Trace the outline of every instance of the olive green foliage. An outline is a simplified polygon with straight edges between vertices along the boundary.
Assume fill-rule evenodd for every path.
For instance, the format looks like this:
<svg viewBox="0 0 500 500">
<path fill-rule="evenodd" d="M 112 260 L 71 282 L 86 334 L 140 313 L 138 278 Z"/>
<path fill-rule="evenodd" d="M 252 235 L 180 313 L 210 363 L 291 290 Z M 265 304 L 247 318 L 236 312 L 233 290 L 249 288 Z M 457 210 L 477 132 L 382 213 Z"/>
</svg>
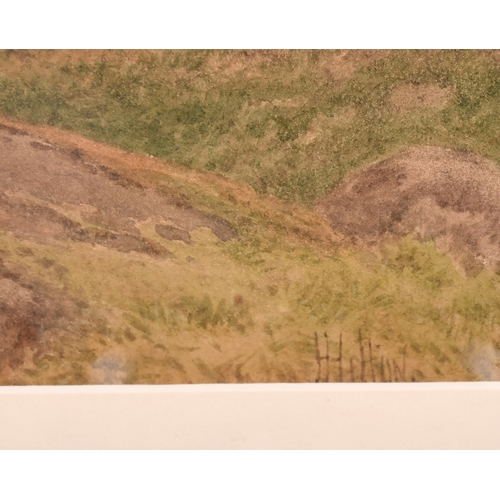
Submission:
<svg viewBox="0 0 500 500">
<path fill-rule="evenodd" d="M 249 313 L 248 306 L 243 300 L 242 296 L 237 297 L 232 305 L 228 305 L 226 299 L 220 299 L 215 307 L 209 295 L 205 294 L 202 298 L 198 299 L 192 296 L 183 297 L 179 304 L 181 309 L 185 312 L 187 318 L 188 324 L 192 323 L 204 329 L 208 329 L 211 326 L 215 327 L 220 326 L 227 326 L 240 332 L 245 334 L 246 326 L 253 326 L 253 322 Z"/>
<path fill-rule="evenodd" d="M 393 51 L 385 57 L 359 64 L 350 75 L 337 77 L 335 63 L 330 61 L 335 51 L 240 52 L 236 51 L 169 51 L 133 53 L 111 52 L 98 58 L 54 58 L 54 53 L 41 51 L 34 54 L 0 53 L 0 112 L 23 119 L 79 131 L 95 139 L 179 162 L 194 168 L 214 170 L 249 184 L 258 191 L 305 203 L 313 203 L 351 170 L 411 144 L 432 144 L 469 149 L 500 162 L 500 145 L 495 139 L 500 132 L 500 67 L 492 53 L 473 51 Z M 390 102 L 391 91 L 403 84 L 434 84 L 451 92 L 444 107 L 430 107 L 398 113 Z"/>
<path fill-rule="evenodd" d="M 83 340 L 97 350 L 103 347 L 126 349 L 132 342 L 135 364 L 126 381 L 145 383 L 200 381 L 313 381 L 316 373 L 314 332 L 329 332 L 332 367 L 339 354 L 341 333 L 346 371 L 351 358 L 359 380 L 360 355 L 358 341 L 372 345 L 378 381 L 388 358 L 402 367 L 405 357 L 407 380 L 475 380 L 481 377 L 467 365 L 467 352 L 475 342 L 484 342 L 500 351 L 500 277 L 486 268 L 474 277 L 462 276 L 449 257 L 438 253 L 432 241 L 423 243 L 407 238 L 373 252 L 352 248 L 328 248 L 297 238 L 284 219 L 289 204 L 260 212 L 214 194 L 210 186 L 190 184 L 156 172 L 147 174 L 152 184 L 183 195 L 190 204 L 231 221 L 240 239 L 224 242 L 193 232 L 193 244 L 160 240 L 173 256 L 163 262 L 113 251 L 91 252 L 84 242 L 52 247 L 26 243 L 30 250 L 0 231 L 0 250 L 47 281 L 66 289 L 100 311 Z M 97 140 L 174 161 L 193 169 L 215 171 L 248 184 L 260 192 L 311 206 L 349 172 L 411 144 L 427 144 L 469 149 L 500 163 L 500 69 L 493 53 L 469 51 L 397 51 L 355 67 L 349 75 L 336 75 L 330 51 L 290 51 L 275 53 L 208 51 L 117 52 L 91 58 L 65 57 L 45 51 L 33 53 L 0 53 L 0 112 L 24 120 L 75 130 Z M 391 98 L 395 89 L 430 84 L 447 90 L 449 97 L 443 105 L 397 110 Z M 96 356 L 73 346 L 75 364 L 64 367 L 64 375 L 53 375 L 52 382 L 88 383 L 89 378 L 79 361 L 82 351 L 88 359 Z M 46 364 L 62 369 L 56 361 L 45 358 L 24 370 L 30 382 L 39 380 Z M 60 276 L 43 263 L 50 259 L 68 270 Z M 151 227 L 146 236 L 159 238 Z"/>
</svg>

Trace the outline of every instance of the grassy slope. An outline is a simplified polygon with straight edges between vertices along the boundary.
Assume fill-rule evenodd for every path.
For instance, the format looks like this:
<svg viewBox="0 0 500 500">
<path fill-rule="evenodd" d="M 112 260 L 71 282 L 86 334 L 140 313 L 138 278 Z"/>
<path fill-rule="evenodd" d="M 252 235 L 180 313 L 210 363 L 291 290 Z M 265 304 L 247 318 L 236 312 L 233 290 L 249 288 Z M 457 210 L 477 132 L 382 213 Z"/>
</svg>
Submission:
<svg viewBox="0 0 500 500">
<path fill-rule="evenodd" d="M 27 367 L 15 383 L 81 383 L 99 380 L 99 365 L 115 362 L 127 382 L 279 381 L 314 380 L 317 372 L 313 332 L 329 332 L 331 357 L 337 357 L 339 334 L 343 332 L 344 380 L 350 380 L 349 359 L 353 359 L 356 381 L 361 377 L 359 335 L 367 358 L 370 338 L 377 380 L 381 380 L 381 356 L 402 368 L 404 358 L 407 380 L 474 380 L 463 354 L 481 341 L 499 348 L 498 276 L 487 270 L 467 280 L 429 243 L 418 243 L 410 239 L 395 243 L 380 254 L 347 248 L 336 249 L 319 239 L 297 237 L 286 217 L 299 208 L 256 197 L 248 204 L 237 201 L 237 193 L 223 192 L 202 175 L 194 184 L 182 167 L 185 177 L 142 172 L 128 173 L 158 186 L 163 184 L 185 194 L 195 206 L 224 216 L 238 228 L 241 240 L 222 243 L 205 230 L 194 231 L 195 245 L 162 241 L 177 258 L 157 260 L 101 248 L 94 252 L 83 242 L 47 247 L 17 241 L 1 233 L 0 249 L 47 280 L 82 297 L 100 313 L 80 344 L 65 345 L 67 365 L 59 364 L 55 350 Z M 498 161 L 500 154 L 494 141 L 497 83 L 500 73 L 490 54 L 398 52 L 367 65 L 354 60 L 355 72 L 337 77 L 320 68 L 328 53 L 284 53 L 282 59 L 251 52 L 250 76 L 237 65 L 243 54 L 220 53 L 218 68 L 211 54 L 203 53 L 123 53 L 83 58 L 47 53 L 26 56 L 2 53 L 0 67 L 0 110 L 23 119 L 77 130 L 93 138 L 184 163 L 200 169 L 214 169 L 265 192 L 307 204 L 313 202 L 348 171 L 412 142 L 468 147 Z M 452 88 L 454 96 L 443 110 L 429 109 L 395 113 L 389 102 L 390 90 L 400 82 L 433 82 Z M 55 260 L 67 269 L 63 275 L 38 263 L 44 257 Z M 29 245 L 34 257 L 20 256 L 19 249 Z M 338 364 L 332 363 L 332 381 L 338 377 Z M 311 131 L 318 136 L 308 145 L 305 136 Z M 365 365 L 365 378 L 371 380 L 370 366 Z M 88 360 L 97 367 L 91 373 L 86 368 Z M 145 227 L 144 235 L 156 237 Z"/>
<path fill-rule="evenodd" d="M 0 53 L 0 112 L 27 120 L 76 130 L 98 140 L 177 161 L 193 167 L 218 171 L 249 184 L 259 191 L 274 194 L 280 198 L 312 203 L 350 170 L 410 144 L 430 144 L 467 148 L 500 162 L 500 147 L 495 139 L 499 132 L 500 67 L 494 53 L 467 51 L 393 51 L 380 58 L 359 53 L 345 55 L 329 51 L 246 52 L 173 51 L 161 52 L 125 52 L 91 53 L 56 52 Z M 433 107 L 397 112 L 391 104 L 391 92 L 405 84 L 435 84 L 450 91 L 450 97 L 443 109 Z"/>
</svg>

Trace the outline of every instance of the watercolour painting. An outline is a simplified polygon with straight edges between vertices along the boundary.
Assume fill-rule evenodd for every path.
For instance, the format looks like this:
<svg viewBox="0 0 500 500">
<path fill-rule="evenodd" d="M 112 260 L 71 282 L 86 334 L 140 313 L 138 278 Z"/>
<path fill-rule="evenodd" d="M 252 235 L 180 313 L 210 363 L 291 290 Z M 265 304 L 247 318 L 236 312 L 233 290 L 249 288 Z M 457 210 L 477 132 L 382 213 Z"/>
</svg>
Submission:
<svg viewBox="0 0 500 500">
<path fill-rule="evenodd" d="M 500 380 L 500 51 L 453 50 L 2 50 L 0 54 L 0 385 L 184 384 L 278 382 L 440 382 Z"/>
</svg>

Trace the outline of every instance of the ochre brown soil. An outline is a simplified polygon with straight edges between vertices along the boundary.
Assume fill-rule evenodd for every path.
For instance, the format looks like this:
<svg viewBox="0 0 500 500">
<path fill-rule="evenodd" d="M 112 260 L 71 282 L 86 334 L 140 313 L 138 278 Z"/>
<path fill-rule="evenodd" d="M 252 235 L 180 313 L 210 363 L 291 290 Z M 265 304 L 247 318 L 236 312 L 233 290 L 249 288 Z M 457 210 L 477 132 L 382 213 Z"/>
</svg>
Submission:
<svg viewBox="0 0 500 500">
<path fill-rule="evenodd" d="M 447 88 L 441 88 L 435 84 L 405 84 L 397 87 L 391 93 L 390 101 L 393 107 L 400 111 L 407 111 L 419 108 L 429 108 L 440 109 L 444 108 L 451 97 L 451 91 Z"/>
<path fill-rule="evenodd" d="M 0 227 L 22 238 L 33 238 L 43 242 L 48 239 L 71 239 L 77 241 L 85 241 L 110 247 L 120 251 L 137 251 L 157 255 L 164 253 L 162 247 L 142 237 L 137 226 L 140 222 L 152 221 L 158 224 L 168 223 L 181 231 L 188 232 L 198 227 L 208 227 L 223 241 L 237 237 L 237 233 L 227 221 L 213 215 L 202 213 L 175 197 L 142 185 L 123 176 L 102 164 L 87 160 L 76 150 L 64 151 L 49 143 L 37 140 L 12 128 L 0 127 L 0 152 L 2 160 L 0 167 Z M 66 214 L 74 214 L 73 218 Z"/>
<path fill-rule="evenodd" d="M 385 236 L 400 236 L 412 234 L 423 240 L 434 239 L 438 248 L 455 258 L 467 272 L 475 273 L 485 265 L 498 268 L 500 264 L 500 170 L 497 165 L 470 153 L 435 147 L 412 147 L 387 159 L 371 165 L 346 179 L 320 202 L 318 209 L 329 221 L 334 230 L 342 233 L 355 242 L 373 246 L 381 242 Z"/>
<path fill-rule="evenodd" d="M 64 330 L 65 334 L 74 332 L 75 328 L 82 325 L 81 312 L 85 305 L 74 300 L 62 291 L 54 289 L 28 273 L 20 266 L 16 266 L 0 259 L 0 330 L 2 334 L 0 338 L 0 371 L 7 369 L 14 369 L 23 361 L 26 347 L 32 350 L 34 355 L 40 354 L 44 351 L 46 339 Z M 46 262 L 45 266 L 58 266 L 53 262 Z"/>
</svg>

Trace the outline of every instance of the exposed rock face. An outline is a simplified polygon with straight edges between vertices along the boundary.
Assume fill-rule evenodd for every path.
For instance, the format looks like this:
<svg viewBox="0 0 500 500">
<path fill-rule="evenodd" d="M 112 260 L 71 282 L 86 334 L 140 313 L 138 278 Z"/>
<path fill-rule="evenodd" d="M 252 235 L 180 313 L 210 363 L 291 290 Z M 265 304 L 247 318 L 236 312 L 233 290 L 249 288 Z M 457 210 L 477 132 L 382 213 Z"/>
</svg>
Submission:
<svg viewBox="0 0 500 500">
<path fill-rule="evenodd" d="M 392 157 L 369 166 L 346 179 L 318 205 L 318 209 L 328 220 L 333 228 L 356 242 L 375 246 L 387 235 L 401 236 L 411 234 L 423 239 L 433 239 L 440 250 L 447 252 L 461 263 L 466 272 L 482 266 L 498 267 L 500 263 L 500 168 L 494 164 L 470 153 L 435 147 L 412 147 Z"/>
<path fill-rule="evenodd" d="M 212 230 L 217 237 L 224 241 L 239 236 L 228 222 L 216 216 L 204 213 L 161 192 L 141 185 L 101 165 L 84 160 L 76 150 L 68 152 L 60 150 L 50 144 L 35 140 L 25 133 L 6 127 L 0 127 L 0 228 L 11 231 L 19 237 L 45 242 L 49 239 L 66 239 L 89 242 L 106 246 L 122 252 L 134 251 L 157 255 L 167 255 L 162 246 L 141 236 L 136 224 L 151 220 L 159 224 L 170 221 L 185 234 L 198 227 L 206 227 Z"/>
<path fill-rule="evenodd" d="M 47 334 L 57 331 L 70 331 L 73 324 L 78 323 L 81 316 L 81 305 L 77 305 L 67 294 L 51 287 L 40 280 L 30 275 L 21 266 L 6 265 L 0 258 L 0 371 L 7 365 L 13 369 L 22 362 L 24 355 L 24 349 L 28 347 L 38 352 L 43 352 Z"/>
</svg>

